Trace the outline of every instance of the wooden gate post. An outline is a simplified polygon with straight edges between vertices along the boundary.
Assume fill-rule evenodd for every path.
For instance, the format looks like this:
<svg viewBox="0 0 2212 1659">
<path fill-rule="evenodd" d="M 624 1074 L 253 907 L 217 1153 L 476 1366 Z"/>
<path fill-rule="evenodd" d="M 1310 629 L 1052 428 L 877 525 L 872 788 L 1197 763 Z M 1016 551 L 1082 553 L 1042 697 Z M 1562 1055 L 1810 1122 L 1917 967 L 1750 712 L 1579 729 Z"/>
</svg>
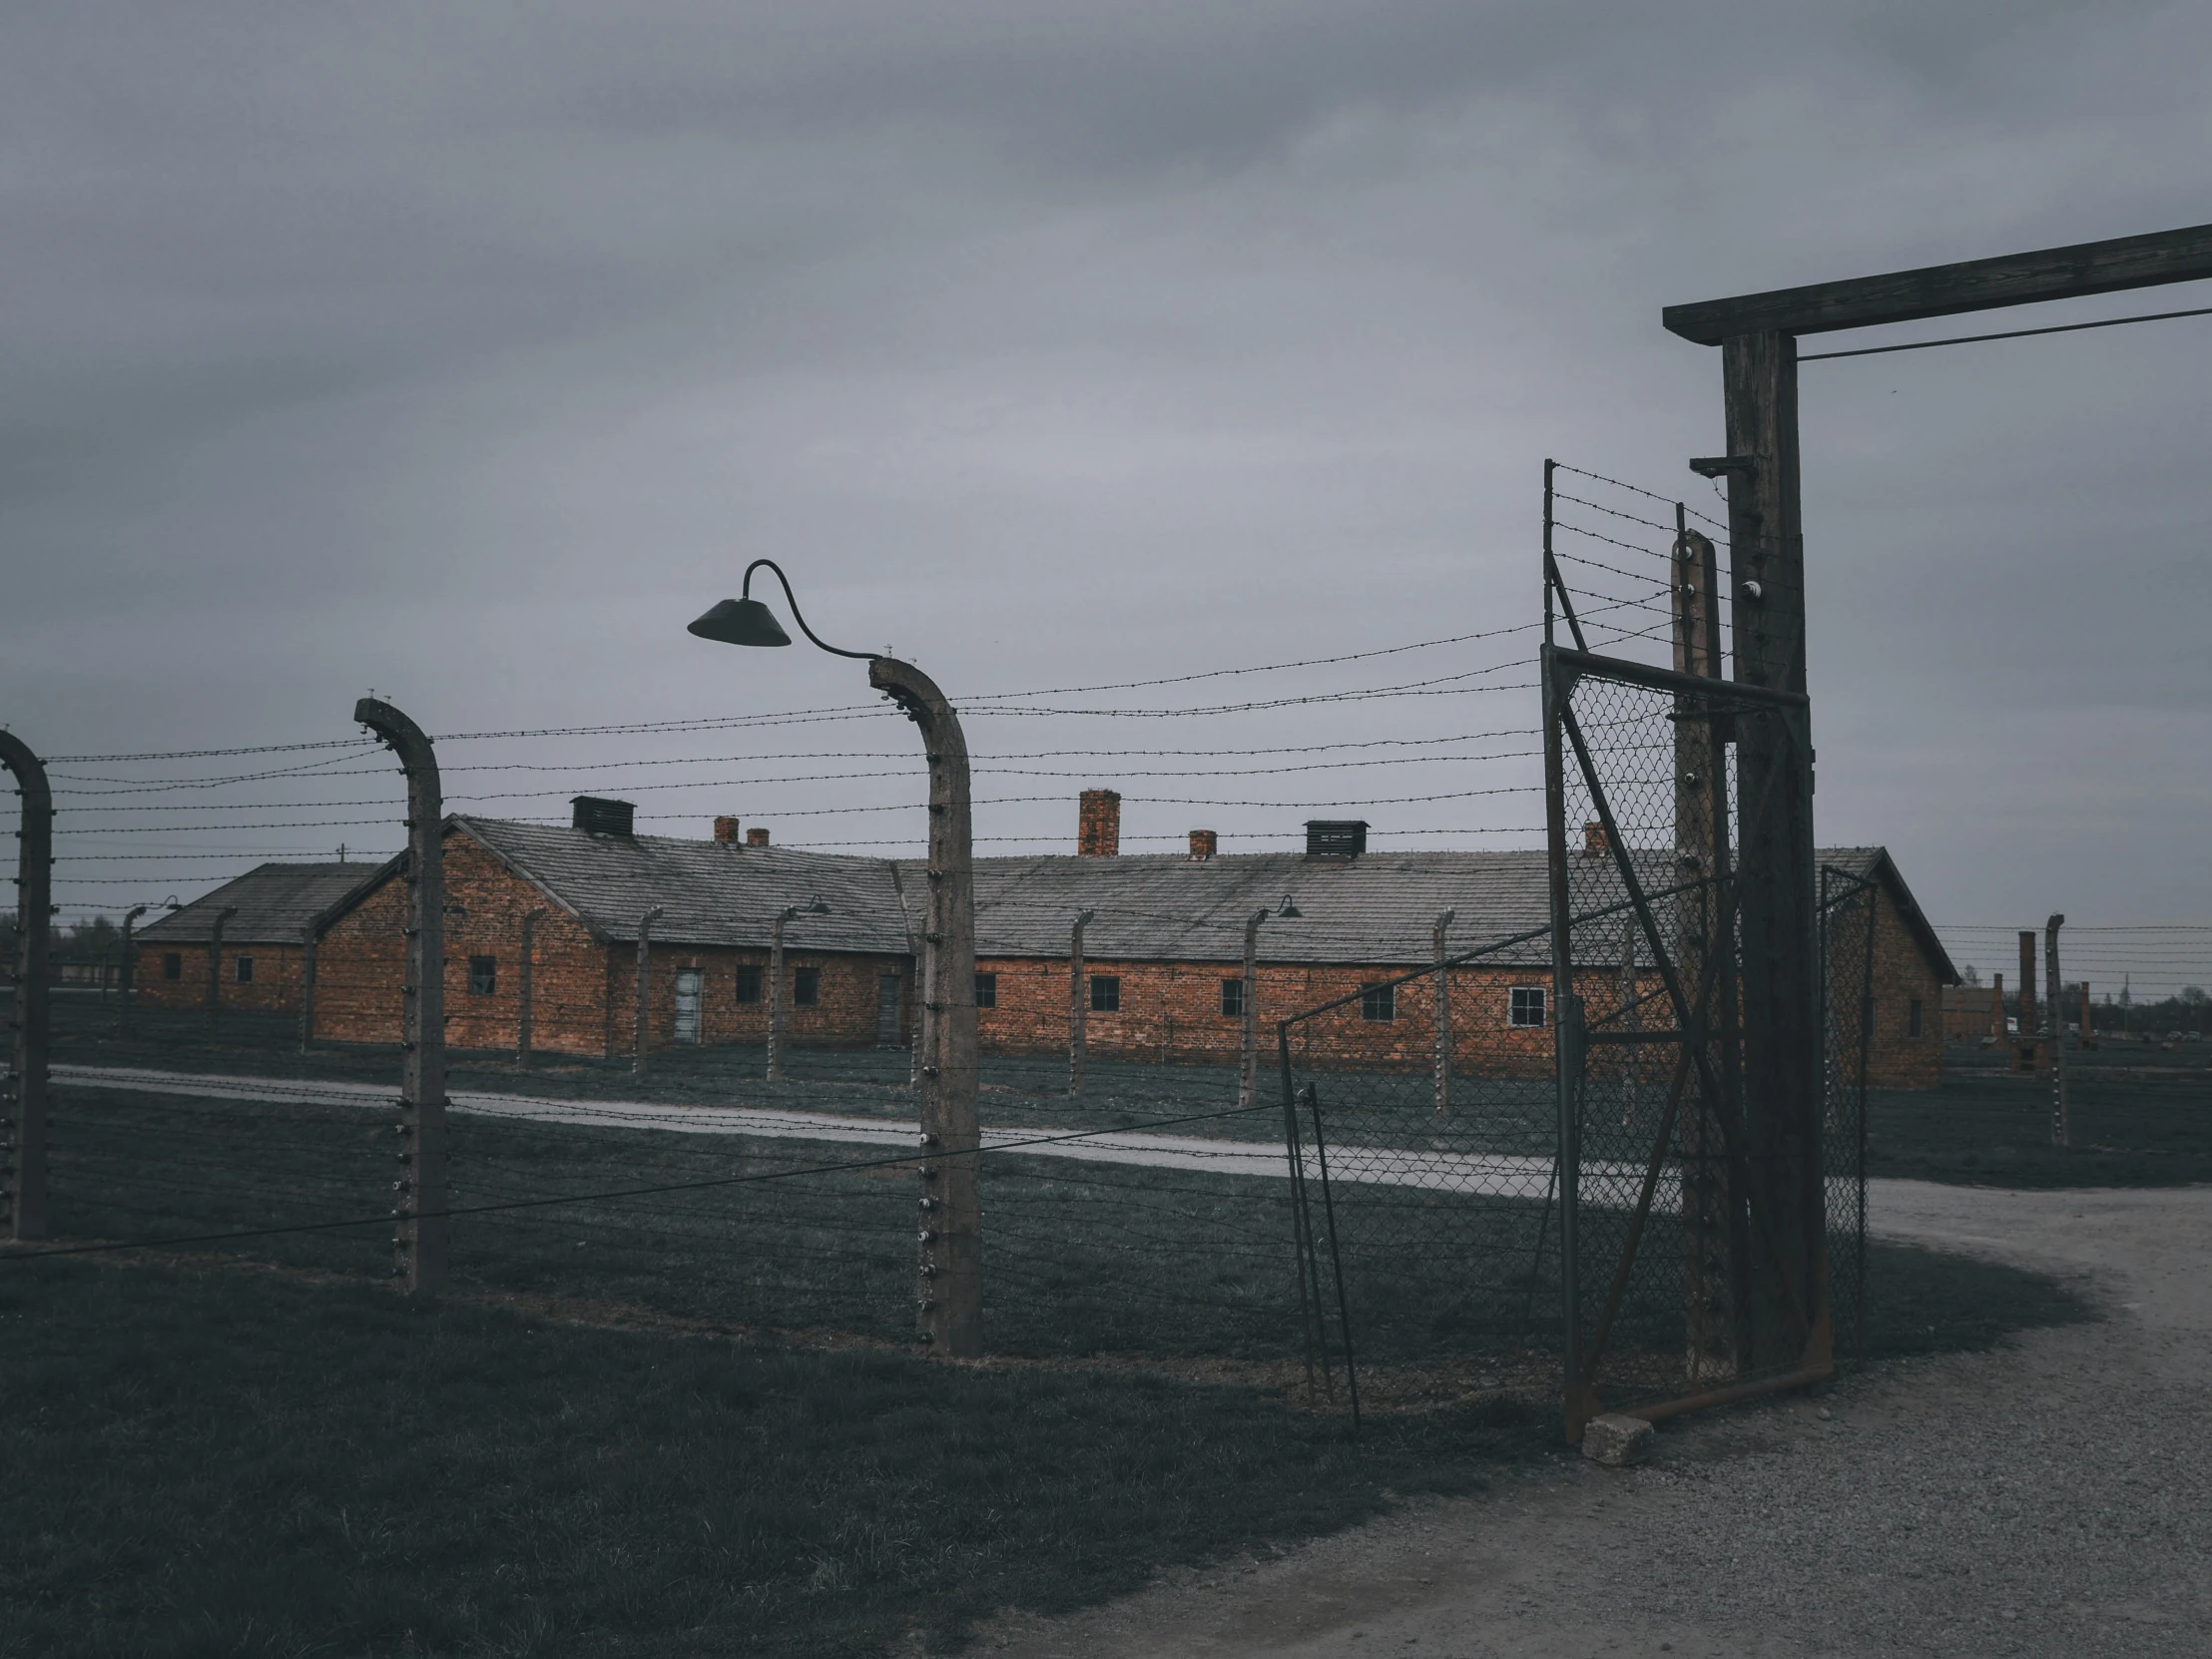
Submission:
<svg viewBox="0 0 2212 1659">
<path fill-rule="evenodd" d="M 18 936 L 13 968 L 12 1069 L 9 1085 L 5 1183 L 7 1237 L 20 1241 L 45 1238 L 48 1220 L 47 1166 L 50 1006 L 48 955 L 51 918 L 52 797 L 45 771 L 36 754 L 15 735 L 0 729 L 0 764 L 14 775 L 21 802 L 16 885 Z"/>
<path fill-rule="evenodd" d="M 1775 1259 L 1752 1294 L 1749 1366 L 1763 1368 L 1798 1363 L 1807 1344 L 1791 1304 L 1818 1318 L 1825 1225 L 1821 1146 L 1822 1050 L 1811 736 L 1808 714 L 1747 719 L 1738 726 L 1741 969 L 1745 1124 L 1751 1178 L 1767 1222 L 1761 1233 Z M 1806 694 L 1806 617 L 1800 488 L 1796 341 L 1792 333 L 1767 329 L 1728 335 L 1722 342 L 1728 455 L 1706 466 L 1729 477 L 1734 679 L 1782 692 Z"/>
<path fill-rule="evenodd" d="M 1726 1155 L 1723 1100 L 1711 1099 L 1695 1074 L 1686 1085 L 1677 1138 L 1681 1150 L 1686 1356 L 1693 1382 L 1724 1382 L 1738 1376 L 1740 1277 L 1732 1218 L 1737 1204 Z M 1716 952 L 1725 967 L 1733 942 L 1719 926 L 1731 860 L 1725 747 L 1713 712 L 1694 710 L 1678 699 L 1674 741 L 1676 880 L 1708 883 L 1676 899 L 1676 929 L 1681 948 L 1680 972 L 1685 984 L 1701 984 Z M 1720 632 L 1717 547 L 1708 537 L 1688 529 L 1684 510 L 1678 503 L 1672 609 L 1675 671 L 1720 682 L 1726 673 Z M 1718 1057 L 1725 1076 L 1731 1059 L 1725 1052 Z M 1732 973 L 1717 982 L 1733 985 Z"/>
<path fill-rule="evenodd" d="M 380 699 L 361 699 L 353 715 L 398 755 L 408 784 L 406 879 L 410 890 L 402 1002 L 402 1080 L 398 1126 L 400 1177 L 394 1184 L 394 1273 L 412 1296 L 429 1297 L 442 1291 L 447 1265 L 446 1113 L 443 960 L 442 791 L 432 743 L 409 717 Z"/>
</svg>

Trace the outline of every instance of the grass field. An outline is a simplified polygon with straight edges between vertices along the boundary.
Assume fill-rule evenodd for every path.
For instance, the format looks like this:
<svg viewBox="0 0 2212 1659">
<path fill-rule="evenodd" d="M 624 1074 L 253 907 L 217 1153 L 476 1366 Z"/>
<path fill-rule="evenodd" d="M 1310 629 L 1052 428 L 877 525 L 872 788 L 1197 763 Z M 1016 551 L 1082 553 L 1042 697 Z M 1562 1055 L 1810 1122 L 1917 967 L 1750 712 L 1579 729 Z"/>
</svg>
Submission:
<svg viewBox="0 0 2212 1659">
<path fill-rule="evenodd" d="M 1306 1407 L 1286 1182 L 993 1154 L 985 1172 L 987 1364 L 934 1366 L 909 1351 L 915 1187 L 908 1165 L 810 1170 L 869 1149 L 749 1137 L 539 1124 L 457 1114 L 451 1123 L 457 1205 L 705 1181 L 721 1185 L 454 1219 L 454 1295 L 421 1311 L 388 1291 L 391 1132 L 384 1110 L 62 1088 L 54 1096 L 56 1232 L 83 1241 L 371 1220 L 105 1260 L 0 1261 L 0 1657 L 122 1655 L 873 1653 L 920 1632 L 941 1646 L 997 1607 L 1066 1608 L 1132 1587 L 1160 1568 L 1284 1544 L 1358 1520 L 1406 1492 L 1467 1489 L 1506 1461 L 1554 1450 L 1556 1271 L 1530 1271 L 1535 1203 L 1379 1187 L 1340 1195 L 1373 1407 L 1363 1431 Z M 619 1063 L 517 1071 L 495 1056 L 458 1067 L 454 1085 L 618 1099 L 713 1100 L 905 1115 L 897 1055 L 810 1055 L 776 1100 L 742 1054 L 712 1051 L 660 1066 L 642 1087 Z M 1869 1348 L 1875 1358 L 1974 1347 L 2086 1314 L 2059 1286 L 1986 1263 L 1877 1246 Z M 78 1022 L 62 1061 L 387 1081 L 392 1054 L 289 1051 L 281 1022 L 231 1026 L 215 1044 L 176 1021 L 123 1046 Z M 1231 1079 L 1218 1068 L 1129 1068 L 1071 1107 L 1046 1066 L 1001 1073 L 986 1114 L 1066 1128 L 1220 1108 Z M 1946 1091 L 1902 1099 L 1895 1138 L 1935 1169 L 1974 1142 Z M 2017 1084 L 1970 1078 L 2010 1102 Z M 1272 1137 L 1264 1112 L 1237 1130 Z"/>
<path fill-rule="evenodd" d="M 1265 1388 L 1183 1382 L 1140 1371 L 1014 1362 L 955 1368 L 870 1349 L 833 1353 L 652 1331 L 599 1329 L 461 1302 L 422 1311 L 377 1288 L 232 1264 L 202 1268 L 57 1260 L 0 1264 L 0 1654 L 10 1659 L 197 1659 L 201 1656 L 865 1654 L 924 1635 L 938 1648 L 999 1607 L 1063 1610 L 1135 1587 L 1160 1568 L 1278 1547 L 1358 1521 L 1407 1493 L 1468 1491 L 1505 1463 L 1554 1450 L 1551 1414 L 1495 1400 L 1478 1409 L 1372 1416 L 1356 1439 L 1342 1417 L 1302 1415 Z M 1885 1354 L 1978 1345 L 2084 1313 L 2058 1286 L 2008 1270 L 1916 1252 L 1884 1252 Z"/>
<path fill-rule="evenodd" d="M 1869 1174 L 1955 1183 L 2028 1188 L 2166 1186 L 2212 1181 L 2212 1048 L 2198 1043 L 2172 1053 L 2138 1044 L 2069 1055 L 2074 1145 L 2063 1149 L 2051 1145 L 2051 1087 L 2047 1075 L 2010 1073 L 2000 1056 L 1953 1044 L 1943 1085 L 1936 1091 L 1871 1091 L 1869 1101 Z"/>
<path fill-rule="evenodd" d="M 944 1633 L 1003 1604 L 1063 1608 L 1134 1585 L 1156 1566 L 1302 1537 L 1374 1513 L 1391 1492 L 1465 1489 L 1496 1459 L 1530 1449 L 1533 1430 L 1509 1421 L 1404 1419 L 1351 1440 L 1341 1420 L 1301 1417 L 1259 1392 L 1092 1372 L 955 1368 L 875 1352 L 813 1353 L 646 1332 L 591 1330 L 460 1304 L 423 1312 L 376 1290 L 230 1269 L 202 1272 L 51 1262 L 0 1270 L 0 1322 L 12 1360 L 0 1377 L 1 1652 L 11 1656 L 866 1652 L 914 1627 Z"/>
</svg>

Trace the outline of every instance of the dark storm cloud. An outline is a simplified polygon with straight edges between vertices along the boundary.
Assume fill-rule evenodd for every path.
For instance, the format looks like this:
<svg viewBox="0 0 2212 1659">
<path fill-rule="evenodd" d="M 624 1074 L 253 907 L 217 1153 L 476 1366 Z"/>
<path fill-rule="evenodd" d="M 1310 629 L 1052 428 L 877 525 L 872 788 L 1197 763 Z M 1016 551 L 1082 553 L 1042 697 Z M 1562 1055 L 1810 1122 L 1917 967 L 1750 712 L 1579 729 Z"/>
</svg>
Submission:
<svg viewBox="0 0 2212 1659">
<path fill-rule="evenodd" d="M 322 736 L 371 682 L 450 729 L 849 700 L 829 659 L 740 666 L 670 645 L 671 627 L 761 551 L 803 570 L 822 627 L 911 649 L 960 691 L 1112 680 L 1387 643 L 1527 619 L 1534 468 L 1550 452 L 1673 490 L 1717 439 L 1717 360 L 1657 328 L 1663 302 L 2205 220 L 2207 19 L 2185 5 L 1489 6 L 1256 2 L 1191 5 L 244 5 L 19 7 L 0 28 L 1 491 L 5 717 L 53 751 Z M 2201 773 L 2171 763 L 2206 703 L 2202 330 L 2186 324 L 1807 367 L 1805 400 L 1824 833 L 1891 842 L 1939 913 L 2098 906 L 2135 916 L 2212 912 Z M 1348 735 L 1377 717 L 1362 706 L 1300 714 L 1300 730 Z M 1005 817 L 1058 834 L 1061 814 Z"/>
</svg>

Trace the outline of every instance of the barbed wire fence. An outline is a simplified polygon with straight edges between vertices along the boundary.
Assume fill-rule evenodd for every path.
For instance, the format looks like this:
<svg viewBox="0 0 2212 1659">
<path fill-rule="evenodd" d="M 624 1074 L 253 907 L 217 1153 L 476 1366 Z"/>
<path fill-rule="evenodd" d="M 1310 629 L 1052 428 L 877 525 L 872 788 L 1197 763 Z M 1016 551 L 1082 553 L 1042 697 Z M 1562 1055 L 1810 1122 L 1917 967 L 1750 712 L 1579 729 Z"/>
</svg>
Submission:
<svg viewBox="0 0 2212 1659">
<path fill-rule="evenodd" d="M 404 790 L 375 741 L 337 734 L 299 742 L 56 756 L 54 1248 L 228 1254 L 346 1277 L 388 1274 L 395 1171 L 390 1042 L 332 1042 L 300 1019 L 304 950 L 262 938 L 127 944 L 124 918 L 140 929 L 269 860 L 377 868 L 401 849 Z M 837 1340 L 910 1340 L 915 1232 L 911 1054 L 897 1046 L 796 1044 L 771 1085 L 761 1043 L 722 1035 L 690 1049 L 656 1049 L 650 1079 L 633 1079 L 619 1029 L 595 1053 L 456 1051 L 450 1126 L 453 1273 L 469 1294 L 532 1301 L 598 1319 L 647 1319 Z M 1300 1377 L 1313 1345 L 1296 1257 L 1296 1152 L 1272 1088 L 1254 1100 L 1227 1009 L 1150 1045 L 1093 1044 L 1076 1094 L 1065 1037 L 987 1038 L 982 1067 L 986 1318 L 993 1352 L 1042 1358 L 1141 1358 L 1272 1380 Z M 1085 785 L 1123 789 L 1131 849 L 1181 848 L 1163 819 L 1205 815 L 1232 849 L 1297 848 L 1302 815 L 1375 812 L 1381 846 L 1536 847 L 1541 741 L 1528 662 L 1538 622 L 1330 657 L 957 699 L 974 732 L 980 852 L 1070 849 L 1035 823 Z M 568 797 L 606 792 L 637 801 L 642 831 L 693 835 L 733 804 L 797 850 L 908 854 L 920 848 L 920 765 L 891 710 L 859 703 L 720 718 L 458 731 L 438 737 L 449 812 L 561 826 Z M 1514 1159 L 1511 1214 L 1530 1272 L 1468 1308 L 1428 1294 L 1453 1265 L 1439 1247 L 1397 1300 L 1408 1366 L 1458 1346 L 1453 1368 L 1402 1378 L 1407 1404 L 1522 1384 L 1528 1310 L 1559 1294 L 1543 1259 L 1549 1075 L 1485 1077 L 1464 1036 L 1445 1100 L 1487 1090 L 1496 1109 L 1433 1115 L 1430 1056 L 1361 1062 L 1402 1094 L 1408 1144 L 1471 1135 L 1461 1153 Z M 1674 502 L 1564 465 L 1553 520 L 1590 647 L 1666 660 Z M 2101 988 L 2202 984 L 2195 932 L 2103 944 L 2078 924 L 2069 960 Z M 1237 978 L 1235 919 L 1196 910 L 1122 918 L 1181 930 L 1197 991 Z M 1065 996 L 1067 965 L 1039 955 L 1013 901 L 979 917 L 978 953 Z M 1350 1199 L 1428 1215 L 1450 1196 L 1375 1180 Z M 1317 1000 L 1271 959 L 1257 986 L 1268 1019 Z M 1302 677 L 1278 696 L 1219 697 L 1215 686 L 1268 674 Z M 1390 719 L 1322 736 L 1292 725 L 1327 707 L 1362 721 Z M 1457 652 L 1440 672 L 1396 671 L 1397 657 Z M 539 1007 L 549 1028 L 564 1018 L 550 985 Z M 1401 961 L 1424 963 L 1428 940 L 1413 935 Z"/>
</svg>

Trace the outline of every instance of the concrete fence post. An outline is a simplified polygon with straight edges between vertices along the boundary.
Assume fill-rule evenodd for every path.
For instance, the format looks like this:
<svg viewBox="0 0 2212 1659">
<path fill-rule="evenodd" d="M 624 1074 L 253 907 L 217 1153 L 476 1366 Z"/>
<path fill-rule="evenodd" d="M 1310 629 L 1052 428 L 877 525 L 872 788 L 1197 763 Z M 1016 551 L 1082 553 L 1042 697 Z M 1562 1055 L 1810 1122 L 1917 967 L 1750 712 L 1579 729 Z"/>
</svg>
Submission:
<svg viewBox="0 0 2212 1659">
<path fill-rule="evenodd" d="M 2064 914 L 2053 913 L 2048 918 L 2045 931 L 2045 989 L 2044 1004 L 2048 1011 L 2051 1047 L 2051 1073 L 2053 1096 L 2052 1136 L 2054 1145 L 2064 1149 L 2072 1144 L 2065 1037 L 2065 1009 L 2058 948 L 2059 931 L 2065 920 Z"/>
<path fill-rule="evenodd" d="M 222 907 L 214 917 L 208 951 L 208 985 L 206 999 L 207 1038 L 212 1042 L 218 1035 L 221 1002 L 221 984 L 222 952 L 227 921 L 238 912 L 235 905 Z"/>
<path fill-rule="evenodd" d="M 447 1265 L 448 1224 L 443 953 L 442 791 L 432 743 L 406 715 L 378 699 L 361 699 L 353 715 L 398 755 L 408 784 L 406 876 L 409 898 L 402 1005 L 402 1077 L 398 1129 L 400 1177 L 394 1182 L 394 1272 L 412 1296 L 431 1297 L 442 1291 Z"/>
<path fill-rule="evenodd" d="M 315 983 L 317 966 L 318 930 L 313 922 L 302 928 L 300 978 L 300 1006 L 298 1032 L 298 1046 L 301 1053 L 307 1053 L 313 1040 Z"/>
<path fill-rule="evenodd" d="M 978 1071 L 970 767 L 964 736 L 956 713 L 932 680 L 911 665 L 886 656 L 869 660 L 869 684 L 889 697 L 920 730 L 930 779 L 924 969 L 924 1037 L 919 1068 L 920 1208 L 916 1290 L 917 1335 L 935 1354 L 963 1359 L 982 1353 Z"/>
<path fill-rule="evenodd" d="M 651 930 L 653 922 L 665 913 L 664 906 L 654 906 L 643 914 L 639 922 L 635 974 L 635 1033 L 633 1074 L 641 1079 L 647 1075 L 649 1049 Z"/>
<path fill-rule="evenodd" d="M 784 1081 L 784 1022 L 785 930 L 792 913 L 788 910 L 773 919 L 771 928 L 768 1005 L 767 1082 L 776 1083 Z"/>
<path fill-rule="evenodd" d="M 531 1063 L 534 1007 L 534 943 L 537 923 L 547 913 L 543 906 L 526 911 L 521 920 L 518 982 L 517 1061 L 519 1066 L 527 1067 Z"/>
<path fill-rule="evenodd" d="M 119 995 L 116 1034 L 120 1038 L 129 1036 L 132 999 L 135 989 L 136 946 L 132 935 L 137 920 L 153 906 L 146 904 L 130 907 L 123 918 L 121 930 L 119 977 L 118 981 Z"/>
<path fill-rule="evenodd" d="M 1435 1111 L 1440 1114 L 1450 1113 L 1451 1065 L 1451 1028 L 1447 958 L 1447 932 L 1455 917 L 1455 909 L 1447 908 L 1438 915 L 1434 924 L 1432 941 L 1435 973 L 1435 1008 L 1434 1019 L 1435 1041 Z"/>
<path fill-rule="evenodd" d="M 1069 1091 L 1070 1097 L 1079 1096 L 1083 1090 L 1086 1059 L 1088 992 L 1084 938 L 1085 926 L 1096 916 L 1093 909 L 1082 909 L 1075 914 L 1071 930 L 1070 957 Z"/>
<path fill-rule="evenodd" d="M 53 807 L 50 788 L 42 762 L 19 738 L 0 729 L 0 761 L 14 776 L 21 801 L 16 888 L 17 946 L 13 965 L 14 997 L 10 1012 L 12 1064 L 8 1088 L 7 1144 L 0 1151 L 5 1166 L 6 1236 L 22 1242 L 46 1237 L 48 1220 L 47 1151 L 50 1010 L 49 967 Z"/>
</svg>

